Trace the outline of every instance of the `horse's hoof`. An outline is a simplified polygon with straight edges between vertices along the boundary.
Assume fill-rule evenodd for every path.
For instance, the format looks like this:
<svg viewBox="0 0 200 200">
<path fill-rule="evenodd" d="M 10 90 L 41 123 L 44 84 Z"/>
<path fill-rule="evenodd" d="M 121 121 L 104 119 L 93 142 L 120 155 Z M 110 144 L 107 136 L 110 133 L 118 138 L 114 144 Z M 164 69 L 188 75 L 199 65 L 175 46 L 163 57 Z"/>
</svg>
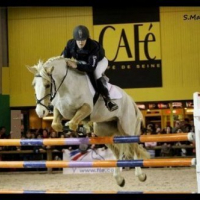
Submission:
<svg viewBox="0 0 200 200">
<path fill-rule="evenodd" d="M 53 129 L 58 132 L 62 132 L 63 130 L 63 126 L 61 124 L 53 123 L 52 126 Z"/>
<path fill-rule="evenodd" d="M 70 122 L 68 124 L 69 128 L 73 131 L 76 131 L 78 127 L 78 125 L 74 123 Z"/>
<path fill-rule="evenodd" d="M 121 183 L 119 185 L 120 187 L 124 187 L 125 185 L 125 179 L 123 179 Z"/>
<path fill-rule="evenodd" d="M 145 182 L 147 178 L 146 174 L 142 173 L 144 174 L 139 175 L 138 178 L 141 182 Z"/>
</svg>

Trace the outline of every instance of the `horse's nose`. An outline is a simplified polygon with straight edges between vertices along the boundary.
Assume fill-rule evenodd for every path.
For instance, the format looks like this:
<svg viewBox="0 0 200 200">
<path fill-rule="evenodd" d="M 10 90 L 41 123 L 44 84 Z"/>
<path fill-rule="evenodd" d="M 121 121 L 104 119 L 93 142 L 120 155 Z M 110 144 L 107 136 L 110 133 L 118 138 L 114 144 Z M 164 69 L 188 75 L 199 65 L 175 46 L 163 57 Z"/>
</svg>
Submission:
<svg viewBox="0 0 200 200">
<path fill-rule="evenodd" d="M 45 110 L 43 110 L 43 115 L 45 115 Z"/>
</svg>

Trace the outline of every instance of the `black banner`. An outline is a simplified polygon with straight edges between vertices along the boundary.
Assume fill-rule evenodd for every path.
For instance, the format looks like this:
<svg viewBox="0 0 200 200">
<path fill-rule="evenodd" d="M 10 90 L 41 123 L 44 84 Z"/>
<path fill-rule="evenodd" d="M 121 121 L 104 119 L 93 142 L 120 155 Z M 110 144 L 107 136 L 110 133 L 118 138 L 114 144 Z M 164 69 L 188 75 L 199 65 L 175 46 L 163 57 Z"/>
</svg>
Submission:
<svg viewBox="0 0 200 200">
<path fill-rule="evenodd" d="M 121 9 L 119 8 L 97 8 L 93 7 L 94 38 L 104 47 L 109 63 L 109 67 L 105 73 L 110 79 L 110 83 L 117 85 L 123 88 L 139 88 L 162 87 L 162 68 L 161 55 L 160 34 L 159 7 L 129 7 Z"/>
<path fill-rule="evenodd" d="M 130 87 L 137 88 L 158 87 L 162 86 L 161 62 L 160 60 L 156 60 L 154 61 L 148 61 L 128 62 L 109 62 L 109 65 L 106 74 L 110 79 L 110 83 L 117 85 L 123 88 L 132 88 Z"/>
</svg>

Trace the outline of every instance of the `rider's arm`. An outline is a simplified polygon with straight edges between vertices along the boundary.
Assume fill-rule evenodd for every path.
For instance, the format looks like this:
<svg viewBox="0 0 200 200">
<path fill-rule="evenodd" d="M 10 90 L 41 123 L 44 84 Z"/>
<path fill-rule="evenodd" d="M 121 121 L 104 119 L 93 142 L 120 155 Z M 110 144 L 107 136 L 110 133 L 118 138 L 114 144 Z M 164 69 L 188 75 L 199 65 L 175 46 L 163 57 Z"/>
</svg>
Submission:
<svg viewBox="0 0 200 200">
<path fill-rule="evenodd" d="M 71 42 L 71 40 L 67 42 L 67 44 L 61 54 L 61 56 L 64 56 L 66 58 L 71 58 L 70 48 Z"/>
<path fill-rule="evenodd" d="M 80 71 L 87 72 L 93 72 L 96 68 L 98 62 L 98 58 L 97 55 L 91 55 L 90 57 L 89 55 L 88 62 L 89 63 L 79 63 L 78 61 L 77 65 L 77 69 Z"/>
</svg>

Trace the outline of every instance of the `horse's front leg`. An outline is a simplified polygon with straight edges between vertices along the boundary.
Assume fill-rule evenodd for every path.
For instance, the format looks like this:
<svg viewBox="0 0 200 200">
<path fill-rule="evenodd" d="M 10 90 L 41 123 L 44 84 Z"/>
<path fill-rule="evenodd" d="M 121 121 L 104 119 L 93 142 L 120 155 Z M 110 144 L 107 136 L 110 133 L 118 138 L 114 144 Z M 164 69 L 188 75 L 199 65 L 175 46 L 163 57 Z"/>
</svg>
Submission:
<svg viewBox="0 0 200 200">
<path fill-rule="evenodd" d="M 53 118 L 52 125 L 51 125 L 54 130 L 58 132 L 63 132 L 63 127 L 61 122 L 62 120 L 62 116 L 58 110 L 58 108 L 57 110 L 54 106 L 53 114 Z"/>
<path fill-rule="evenodd" d="M 76 131 L 80 122 L 84 119 L 90 114 L 91 114 L 91 107 L 87 104 L 83 104 L 83 106 L 77 111 L 75 115 L 68 123 L 69 127 L 71 130 Z"/>
</svg>

